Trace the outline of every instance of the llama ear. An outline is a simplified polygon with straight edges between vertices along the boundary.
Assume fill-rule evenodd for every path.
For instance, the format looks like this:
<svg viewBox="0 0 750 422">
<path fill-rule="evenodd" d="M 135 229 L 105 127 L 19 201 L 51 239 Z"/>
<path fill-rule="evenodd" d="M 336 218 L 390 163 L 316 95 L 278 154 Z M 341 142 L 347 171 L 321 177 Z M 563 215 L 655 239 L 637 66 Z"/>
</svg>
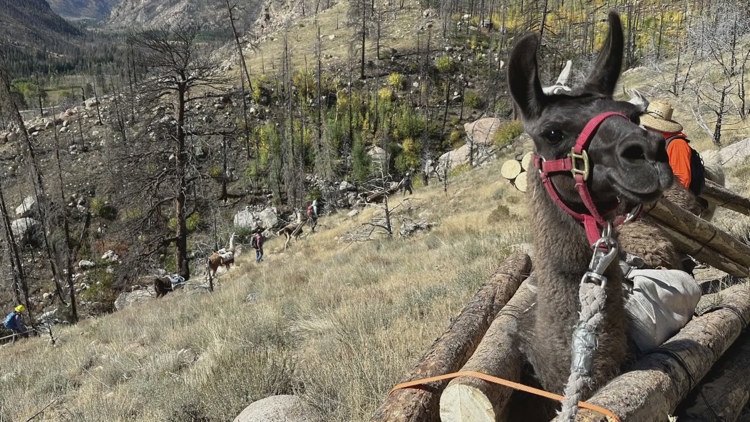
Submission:
<svg viewBox="0 0 750 422">
<path fill-rule="evenodd" d="M 583 92 L 593 92 L 602 94 L 611 97 L 614 92 L 615 87 L 621 71 L 623 50 L 623 31 L 620 19 L 618 14 L 614 12 L 610 12 L 609 17 L 609 31 L 603 47 L 594 66 L 594 70 L 587 80 L 583 87 Z"/>
<path fill-rule="evenodd" d="M 539 34 L 528 34 L 519 40 L 511 52 L 508 65 L 508 82 L 511 95 L 522 116 L 526 120 L 532 120 L 539 117 L 543 108 L 545 96 L 542 89 L 538 74 L 538 67 L 536 54 L 540 41 Z"/>
</svg>

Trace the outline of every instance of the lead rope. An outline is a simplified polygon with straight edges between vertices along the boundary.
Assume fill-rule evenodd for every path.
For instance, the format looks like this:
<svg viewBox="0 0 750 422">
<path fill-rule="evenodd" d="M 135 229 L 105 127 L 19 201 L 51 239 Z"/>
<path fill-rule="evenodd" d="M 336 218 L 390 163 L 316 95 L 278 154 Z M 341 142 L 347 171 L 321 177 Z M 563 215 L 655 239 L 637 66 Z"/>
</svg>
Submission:
<svg viewBox="0 0 750 422">
<path fill-rule="evenodd" d="M 564 391 L 564 397 L 561 410 L 558 416 L 558 421 L 574 421 L 578 411 L 578 404 L 585 386 L 592 384 L 592 373 L 594 351 L 597 347 L 597 335 L 596 331 L 602 320 L 606 297 L 605 290 L 607 279 L 603 274 L 618 255 L 618 246 L 612 235 L 612 224 L 608 222 L 606 227 L 602 231 L 601 237 L 593 246 L 593 254 L 588 270 L 582 277 L 579 292 L 579 297 L 581 308 L 579 321 L 573 334 L 571 364 L 571 372 Z"/>
</svg>

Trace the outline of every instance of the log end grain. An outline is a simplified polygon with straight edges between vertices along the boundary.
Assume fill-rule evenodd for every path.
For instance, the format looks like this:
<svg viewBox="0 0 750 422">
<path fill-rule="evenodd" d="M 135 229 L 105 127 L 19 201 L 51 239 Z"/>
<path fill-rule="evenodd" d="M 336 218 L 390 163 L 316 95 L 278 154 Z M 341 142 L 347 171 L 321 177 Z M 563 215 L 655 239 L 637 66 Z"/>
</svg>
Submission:
<svg viewBox="0 0 750 422">
<path fill-rule="evenodd" d="M 501 170 L 501 175 L 508 180 L 512 180 L 516 178 L 522 170 L 521 165 L 517 160 L 513 159 L 507 161 L 502 165 Z"/>
<path fill-rule="evenodd" d="M 458 384 L 445 389 L 440 399 L 440 416 L 442 422 L 461 422 L 465 421 L 488 422 L 493 422 L 497 419 L 492 405 L 483 392 L 473 386 Z"/>
<path fill-rule="evenodd" d="M 527 190 L 527 172 L 523 171 L 515 178 L 514 183 L 515 187 L 520 191 L 522 192 L 526 192 Z"/>
</svg>

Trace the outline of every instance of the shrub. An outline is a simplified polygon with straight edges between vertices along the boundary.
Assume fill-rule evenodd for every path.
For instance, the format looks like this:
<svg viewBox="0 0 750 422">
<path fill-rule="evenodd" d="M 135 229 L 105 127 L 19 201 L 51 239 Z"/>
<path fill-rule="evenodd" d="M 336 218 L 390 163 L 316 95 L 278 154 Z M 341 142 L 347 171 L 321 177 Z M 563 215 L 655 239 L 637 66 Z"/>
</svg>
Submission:
<svg viewBox="0 0 750 422">
<path fill-rule="evenodd" d="M 464 130 L 455 129 L 453 130 L 452 130 L 449 136 L 449 141 L 451 146 L 453 147 L 457 147 L 463 141 L 464 135 Z"/>
<path fill-rule="evenodd" d="M 490 214 L 487 219 L 488 223 L 498 223 L 507 220 L 508 217 L 510 217 L 510 211 L 508 207 L 504 205 L 499 204 Z"/>
<path fill-rule="evenodd" d="M 366 148 L 361 139 L 355 139 L 355 141 L 352 150 L 352 159 L 353 175 L 356 181 L 361 182 L 365 182 L 369 177 L 371 173 L 371 160 L 367 153 Z"/>
<path fill-rule="evenodd" d="M 419 154 L 421 147 L 420 143 L 410 138 L 408 138 L 403 141 L 402 152 L 397 158 L 395 164 L 398 171 L 404 173 L 411 168 L 418 168 L 420 163 Z"/>
<path fill-rule="evenodd" d="M 455 63 L 452 58 L 448 55 L 441 55 L 436 57 L 434 61 L 436 67 L 438 71 L 444 74 L 449 74 L 454 71 L 455 67 Z"/>
<path fill-rule="evenodd" d="M 515 139 L 523 133 L 523 126 L 519 120 L 515 120 L 502 124 L 498 129 L 493 136 L 493 142 L 497 147 L 501 147 L 505 146 L 509 144 Z"/>
<path fill-rule="evenodd" d="M 484 103 L 481 97 L 477 92 L 469 90 L 465 92 L 464 104 L 469 107 L 476 109 L 481 109 Z"/>
<path fill-rule="evenodd" d="M 388 85 L 389 86 L 394 89 L 399 90 L 403 89 L 405 85 L 405 79 L 403 75 L 399 73 L 391 73 L 388 77 L 387 81 Z"/>
<path fill-rule="evenodd" d="M 216 179 L 220 179 L 222 176 L 222 170 L 221 166 L 217 165 L 214 165 L 208 169 L 208 173 L 209 177 Z"/>
<path fill-rule="evenodd" d="M 394 96 L 394 94 L 391 88 L 384 87 L 386 88 L 381 88 L 378 92 L 378 94 L 379 98 L 385 101 L 392 101 Z"/>
<path fill-rule="evenodd" d="M 106 219 L 111 221 L 115 219 L 117 215 L 117 209 L 107 201 L 99 198 L 94 198 L 91 202 L 91 210 L 94 215 L 98 217 Z"/>
<path fill-rule="evenodd" d="M 393 134 L 396 139 L 419 138 L 426 129 L 427 123 L 422 115 L 407 107 L 402 107 L 400 111 L 396 116 L 394 122 L 394 132 Z"/>
</svg>

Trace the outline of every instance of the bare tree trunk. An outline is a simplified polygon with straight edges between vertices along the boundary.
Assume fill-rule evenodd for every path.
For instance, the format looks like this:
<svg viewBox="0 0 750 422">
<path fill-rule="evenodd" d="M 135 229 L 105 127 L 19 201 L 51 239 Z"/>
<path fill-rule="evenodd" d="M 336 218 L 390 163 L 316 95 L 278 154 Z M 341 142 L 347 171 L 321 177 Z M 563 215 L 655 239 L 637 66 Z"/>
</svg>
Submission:
<svg viewBox="0 0 750 422">
<path fill-rule="evenodd" d="M 187 280 L 190 278 L 190 271 L 189 267 L 187 246 L 186 201 L 187 203 L 186 194 L 187 186 L 186 173 L 187 159 L 185 126 L 186 122 L 185 112 L 187 88 L 186 81 L 180 81 L 177 93 L 177 110 L 176 157 L 175 161 L 176 169 L 176 178 L 177 182 L 175 200 L 175 215 L 177 222 L 177 227 L 175 239 L 176 253 L 176 267 L 178 274 Z"/>
<path fill-rule="evenodd" d="M 234 12 L 233 11 L 237 6 L 236 4 L 232 5 L 230 4 L 230 0 L 225 0 L 229 17 L 230 24 L 235 42 L 238 52 L 238 54 L 245 78 L 247 83 L 248 91 L 252 91 L 253 89 L 251 79 L 249 73 L 248 67 L 245 59 L 239 35 L 236 29 L 235 22 Z M 243 94 L 244 96 L 244 89 Z"/>
<path fill-rule="evenodd" d="M 71 317 L 72 323 L 78 322 L 77 306 L 75 288 L 73 280 L 73 249 L 70 240 L 70 230 L 67 213 L 64 210 L 62 215 L 65 247 L 65 270 L 67 285 L 69 290 L 70 298 Z M 58 168 L 58 175 L 60 190 L 60 200 L 63 205 L 66 197 L 64 187 L 64 183 L 62 175 L 62 169 L 60 157 L 60 148 L 57 129 L 56 119 L 54 121 L 55 154 Z M 65 303 L 62 291 L 59 291 L 59 295 L 64 305 Z"/>
<path fill-rule="evenodd" d="M 28 300 L 29 294 L 19 250 L 18 245 L 15 240 L 6 206 L 2 188 L 0 185 L 0 210 L 2 216 L 5 238 L 8 248 L 9 261 L 11 265 L 11 269 L 13 277 L 13 290 L 17 303 L 24 303 L 28 304 Z"/>
<path fill-rule="evenodd" d="M 362 0 L 361 11 L 361 49 L 360 72 L 360 79 L 365 79 L 365 58 L 366 36 L 366 9 L 364 4 L 365 0 Z"/>
</svg>

